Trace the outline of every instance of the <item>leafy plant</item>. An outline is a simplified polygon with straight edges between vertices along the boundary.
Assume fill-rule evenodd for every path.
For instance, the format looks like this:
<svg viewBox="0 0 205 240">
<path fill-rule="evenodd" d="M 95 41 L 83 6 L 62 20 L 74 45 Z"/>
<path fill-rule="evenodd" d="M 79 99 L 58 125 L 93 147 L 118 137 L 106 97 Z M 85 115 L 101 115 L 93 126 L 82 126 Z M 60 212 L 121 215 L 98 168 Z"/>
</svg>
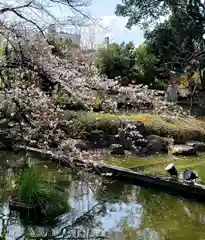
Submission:
<svg viewBox="0 0 205 240">
<path fill-rule="evenodd" d="M 39 208 L 42 213 L 50 215 L 59 212 L 64 212 L 68 210 L 68 206 L 67 199 L 68 197 L 66 193 L 61 190 L 57 184 L 52 181 L 51 176 L 45 175 L 45 173 L 40 171 L 34 166 L 30 167 L 32 168 L 27 168 L 24 172 L 20 183 L 19 192 L 19 199 L 23 202 L 29 204 L 35 205 L 38 209 Z"/>
<path fill-rule="evenodd" d="M 120 77 L 121 83 L 126 84 L 132 82 L 137 84 L 142 83 L 148 84 L 154 81 L 155 74 L 156 70 L 155 68 L 157 60 L 153 54 L 149 50 L 148 46 L 144 44 L 141 45 L 137 48 L 135 48 L 134 44 L 131 42 L 127 44 L 123 43 L 119 45 L 115 43 L 111 44 L 106 48 L 100 49 L 97 55 L 96 61 L 96 65 L 98 68 L 101 74 L 105 74 L 109 78 L 113 78 Z"/>
<path fill-rule="evenodd" d="M 130 43 L 126 44 L 125 43 L 119 44 L 121 45 L 114 43 L 107 46 L 109 47 L 100 49 L 97 55 L 96 60 L 96 65 L 100 73 L 103 74 L 107 75 L 108 78 L 115 78 L 120 76 L 122 78 L 122 82 L 126 80 L 132 81 L 135 77 L 137 77 L 138 73 L 135 67 L 136 57 L 136 53 L 134 45 L 131 41 Z"/>
<path fill-rule="evenodd" d="M 76 101 L 71 97 L 67 94 L 63 93 L 64 94 L 59 94 L 54 98 L 54 102 L 56 106 L 57 105 L 62 109 L 78 111 L 79 110 L 87 110 L 86 107 L 83 103 L 84 102 Z"/>
<path fill-rule="evenodd" d="M 151 52 L 151 50 L 147 44 L 140 44 L 136 49 L 136 68 L 142 77 L 141 81 L 142 81 L 146 84 L 154 83 L 157 70 L 156 68 L 158 61 L 157 57 Z"/>
</svg>

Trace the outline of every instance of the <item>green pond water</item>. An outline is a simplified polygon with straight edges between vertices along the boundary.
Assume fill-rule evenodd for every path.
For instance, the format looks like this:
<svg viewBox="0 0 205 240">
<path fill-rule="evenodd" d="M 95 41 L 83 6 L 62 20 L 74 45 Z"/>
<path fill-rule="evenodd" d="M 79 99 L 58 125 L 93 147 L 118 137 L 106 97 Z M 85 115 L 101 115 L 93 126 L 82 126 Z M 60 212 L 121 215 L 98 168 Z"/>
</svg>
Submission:
<svg viewBox="0 0 205 240">
<path fill-rule="evenodd" d="M 195 202 L 172 196 L 158 191 L 116 181 L 108 182 L 98 177 L 84 173 L 76 174 L 72 173 L 69 169 L 57 168 L 55 164 L 50 163 L 46 161 L 40 163 L 42 160 L 31 158 L 32 162 L 38 163 L 37 168 L 46 174 L 50 174 L 59 181 L 70 194 L 67 200 L 70 206 L 69 211 L 64 214 L 57 217 L 58 221 L 56 225 L 51 224 L 43 225 L 37 222 L 28 221 L 26 217 L 17 211 L 10 211 L 8 203 L 9 193 L 3 192 L 3 185 L 5 178 L 10 178 L 12 183 L 12 170 L 22 165 L 25 157 L 15 154 L 9 153 L 1 153 L 0 157 L 2 169 L 0 176 L 0 184 L 1 188 L 0 201 L 0 230 L 5 240 L 24 239 L 87 239 L 134 240 L 138 239 L 147 240 L 184 240 L 190 239 L 201 240 L 205 239 L 205 204 Z M 152 159 L 107 159 L 105 160 L 113 163 L 136 168 L 144 166 L 145 161 L 149 166 L 166 160 L 164 156 Z M 199 161 L 202 163 L 203 156 L 197 159 L 182 159 L 174 160 L 183 162 L 186 161 L 190 164 Z"/>
<path fill-rule="evenodd" d="M 116 158 L 114 157 L 110 157 L 105 159 L 105 162 L 109 164 L 121 167 L 128 168 L 129 168 L 135 171 L 142 171 L 149 174 L 166 176 L 167 172 L 164 170 L 167 165 L 171 163 L 174 163 L 179 173 L 181 173 L 186 169 L 190 169 L 194 171 L 199 177 L 199 181 L 203 183 L 204 182 L 205 184 L 205 155 L 190 157 L 180 157 L 165 155 L 161 155 L 163 156 L 158 156 L 145 158 L 139 157 L 140 158 L 132 157 L 126 157 L 128 158 L 120 157 Z"/>
</svg>

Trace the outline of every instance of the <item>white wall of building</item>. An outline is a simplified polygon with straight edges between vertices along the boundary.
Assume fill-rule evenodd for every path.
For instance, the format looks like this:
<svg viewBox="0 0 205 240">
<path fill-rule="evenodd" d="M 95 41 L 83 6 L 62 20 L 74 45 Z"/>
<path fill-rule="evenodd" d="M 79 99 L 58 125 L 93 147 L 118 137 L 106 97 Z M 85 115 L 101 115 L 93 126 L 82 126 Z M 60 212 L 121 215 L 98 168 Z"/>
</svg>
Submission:
<svg viewBox="0 0 205 240">
<path fill-rule="evenodd" d="M 63 39 L 70 38 L 74 44 L 76 44 L 80 46 L 81 41 L 81 37 L 80 34 L 72 33 L 61 31 L 57 31 L 55 25 L 53 24 L 48 27 L 48 36 L 60 39 L 62 38 Z"/>
</svg>

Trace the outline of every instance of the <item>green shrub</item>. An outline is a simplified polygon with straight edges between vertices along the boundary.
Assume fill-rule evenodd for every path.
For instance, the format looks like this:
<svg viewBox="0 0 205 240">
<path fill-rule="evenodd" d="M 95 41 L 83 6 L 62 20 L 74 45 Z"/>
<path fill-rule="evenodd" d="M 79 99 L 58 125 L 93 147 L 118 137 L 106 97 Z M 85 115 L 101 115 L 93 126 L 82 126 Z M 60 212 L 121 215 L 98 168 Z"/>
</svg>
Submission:
<svg viewBox="0 0 205 240">
<path fill-rule="evenodd" d="M 96 65 L 100 73 L 103 74 L 107 75 L 107 77 L 113 79 L 111 78 L 119 77 L 119 76 L 124 80 L 129 80 L 131 81 L 140 75 L 137 71 L 135 67 L 136 63 L 136 53 L 135 49 L 134 44 L 130 42 L 130 43 L 127 44 L 123 43 L 119 45 L 115 43 L 109 45 L 107 46 L 109 47 L 100 49 L 96 57 Z"/>
<path fill-rule="evenodd" d="M 55 104 L 58 105 L 61 109 L 68 110 L 78 111 L 81 110 L 87 110 L 86 106 L 81 102 L 77 101 L 76 101 L 71 97 L 66 94 L 62 93 L 64 94 L 58 94 L 54 99 Z"/>
<path fill-rule="evenodd" d="M 89 133 L 94 130 L 101 130 L 108 134 L 115 134 L 117 133 L 121 123 L 119 119 L 115 118 L 111 119 L 107 118 L 102 119 L 94 116 L 92 112 L 78 112 L 66 111 L 64 115 L 64 118 L 70 122 L 66 128 L 66 133 L 72 138 L 82 138 L 86 136 Z"/>
<path fill-rule="evenodd" d="M 24 172 L 20 183 L 19 192 L 19 199 L 23 202 L 29 204 L 34 205 L 43 213 L 47 215 L 51 215 L 64 212 L 68 210 L 68 205 L 67 201 L 68 197 L 66 193 L 63 191 L 59 189 L 58 185 L 53 182 L 49 177 L 49 176 L 39 170 L 34 166 L 30 167 L 32 168 L 26 168 Z"/>
<path fill-rule="evenodd" d="M 149 50 L 148 46 L 144 44 L 139 46 L 138 48 L 135 48 L 134 44 L 131 42 L 127 44 L 123 43 L 119 45 L 115 43 L 108 45 L 109 47 L 100 49 L 96 57 L 96 65 L 100 73 L 101 74 L 105 74 L 109 78 L 121 77 L 122 84 L 127 84 L 131 82 L 139 84 L 141 83 L 148 84 L 153 82 L 155 78 L 157 60 L 154 56 Z"/>
<path fill-rule="evenodd" d="M 157 73 L 157 67 L 156 67 L 158 62 L 157 58 L 154 56 L 150 49 L 148 45 L 144 44 L 140 44 L 136 49 L 136 66 L 137 70 L 141 75 L 142 77 L 141 82 L 145 84 L 155 84 L 155 80 Z"/>
</svg>

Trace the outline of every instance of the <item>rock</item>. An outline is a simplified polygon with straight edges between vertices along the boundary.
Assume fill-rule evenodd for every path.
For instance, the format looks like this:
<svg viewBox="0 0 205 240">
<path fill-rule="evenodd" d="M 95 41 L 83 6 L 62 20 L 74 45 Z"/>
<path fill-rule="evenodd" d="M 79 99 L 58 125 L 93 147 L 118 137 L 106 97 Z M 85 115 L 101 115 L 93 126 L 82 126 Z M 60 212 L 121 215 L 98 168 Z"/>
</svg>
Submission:
<svg viewBox="0 0 205 240">
<path fill-rule="evenodd" d="M 171 145 L 169 148 L 170 152 L 174 155 L 178 155 L 189 156 L 196 155 L 196 149 L 195 147 L 181 144 L 181 145 L 179 144 L 177 145 Z"/>
<path fill-rule="evenodd" d="M 100 130 L 94 130 L 90 132 L 88 138 L 89 141 L 96 142 L 100 142 L 101 140 L 104 136 L 104 131 Z"/>
<path fill-rule="evenodd" d="M 117 135 L 108 135 L 108 140 L 107 138 L 108 144 L 108 146 L 111 146 L 113 144 L 120 144 L 120 141 L 119 134 L 115 134 Z"/>
<path fill-rule="evenodd" d="M 72 151 L 74 147 L 77 142 L 75 139 L 67 139 L 66 141 L 61 144 L 60 148 L 63 152 L 68 153 L 68 152 L 72 152 Z"/>
<path fill-rule="evenodd" d="M 62 151 L 66 152 L 69 153 L 67 152 L 72 152 L 73 148 L 77 148 L 78 150 L 85 151 L 89 150 L 89 144 L 88 146 L 87 142 L 77 139 L 67 139 L 61 146 Z"/>
<path fill-rule="evenodd" d="M 1 119 L 0 122 L 0 127 L 1 129 L 5 129 L 8 125 L 8 121 L 5 117 L 4 119 Z"/>
<path fill-rule="evenodd" d="M 86 151 L 89 150 L 89 146 L 85 143 L 87 142 L 81 141 L 75 144 L 75 146 L 76 148 L 82 151 Z"/>
<path fill-rule="evenodd" d="M 113 155 L 125 155 L 125 152 L 123 146 L 119 144 L 112 144 L 110 147 L 110 154 Z"/>
<path fill-rule="evenodd" d="M 123 121 L 123 123 L 125 126 L 128 125 L 134 125 L 136 130 L 139 130 L 137 131 L 141 134 L 144 134 L 146 130 L 143 122 L 139 121 L 133 121 L 135 120 L 131 121 Z"/>
<path fill-rule="evenodd" d="M 159 90 L 154 90 L 153 94 L 156 96 L 161 96 L 165 97 L 165 91 Z"/>
<path fill-rule="evenodd" d="M 172 139 L 161 137 L 157 135 L 150 135 L 146 137 L 147 142 L 147 146 L 146 147 L 148 151 L 157 151 L 155 152 L 166 151 L 167 153 L 168 149 L 168 145 L 172 143 L 173 141 L 173 139 Z"/>
<path fill-rule="evenodd" d="M 201 152 L 205 152 L 205 142 L 195 141 L 187 141 L 186 144 L 187 146 L 194 147 L 197 151 Z"/>
<path fill-rule="evenodd" d="M 92 130 L 88 136 L 87 135 L 87 140 L 95 144 L 97 148 L 99 148 L 108 147 L 109 145 L 109 135 L 104 132 L 105 131 L 99 130 L 93 130 L 93 132 Z"/>
<path fill-rule="evenodd" d="M 8 127 L 12 128 L 15 127 L 18 123 L 14 121 L 11 121 L 8 123 Z"/>
<path fill-rule="evenodd" d="M 133 143 L 132 139 L 124 139 L 122 143 L 122 140 L 121 143 L 125 150 L 132 150 L 133 149 L 134 141 Z"/>
</svg>

